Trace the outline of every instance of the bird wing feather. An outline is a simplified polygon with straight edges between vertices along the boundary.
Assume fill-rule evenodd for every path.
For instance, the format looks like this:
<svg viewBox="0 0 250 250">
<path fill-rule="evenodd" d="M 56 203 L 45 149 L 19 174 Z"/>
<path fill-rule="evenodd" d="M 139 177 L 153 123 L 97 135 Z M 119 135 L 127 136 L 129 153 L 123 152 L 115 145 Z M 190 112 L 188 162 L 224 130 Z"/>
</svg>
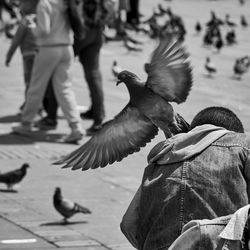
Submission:
<svg viewBox="0 0 250 250">
<path fill-rule="evenodd" d="M 111 120 L 104 123 L 102 128 L 95 134 L 84 144 L 76 150 L 53 164 L 64 164 L 63 168 L 72 168 L 72 170 L 80 169 L 84 170 L 93 169 L 100 167 L 104 167 L 117 161 L 121 161 L 125 157 L 140 150 L 140 148 L 144 146 L 153 139 L 158 132 L 158 129 L 147 117 L 140 113 L 138 109 L 128 104 L 120 113 Z"/>
<path fill-rule="evenodd" d="M 172 101 L 177 103 L 181 103 L 185 101 L 187 97 L 192 86 L 192 70 L 190 64 L 187 60 L 189 56 L 184 47 L 176 40 L 172 38 L 162 39 L 157 48 L 153 52 L 149 65 L 148 72 L 148 78 L 146 82 L 146 86 L 153 90 L 156 93 L 168 101 Z"/>
</svg>

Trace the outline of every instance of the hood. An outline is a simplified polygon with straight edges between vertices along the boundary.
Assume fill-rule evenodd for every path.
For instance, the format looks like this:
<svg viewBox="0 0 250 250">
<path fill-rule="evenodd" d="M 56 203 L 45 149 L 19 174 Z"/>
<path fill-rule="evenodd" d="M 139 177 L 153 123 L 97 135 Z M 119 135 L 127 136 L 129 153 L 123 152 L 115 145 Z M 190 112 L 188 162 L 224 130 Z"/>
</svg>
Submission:
<svg viewBox="0 0 250 250">
<path fill-rule="evenodd" d="M 65 11 L 66 9 L 65 1 L 61 0 L 43 0 L 47 6 L 51 6 L 51 7 L 60 9 L 61 10 Z"/>
<path fill-rule="evenodd" d="M 156 145 L 151 151 L 148 156 L 148 163 L 156 163 L 162 165 L 174 163 L 184 161 L 201 152 L 215 141 L 227 133 L 234 133 L 231 131 L 229 131 L 221 127 L 214 126 L 214 125 L 207 124 L 205 125 L 198 126 L 193 129 L 187 133 L 181 133 L 174 136 Z"/>
</svg>

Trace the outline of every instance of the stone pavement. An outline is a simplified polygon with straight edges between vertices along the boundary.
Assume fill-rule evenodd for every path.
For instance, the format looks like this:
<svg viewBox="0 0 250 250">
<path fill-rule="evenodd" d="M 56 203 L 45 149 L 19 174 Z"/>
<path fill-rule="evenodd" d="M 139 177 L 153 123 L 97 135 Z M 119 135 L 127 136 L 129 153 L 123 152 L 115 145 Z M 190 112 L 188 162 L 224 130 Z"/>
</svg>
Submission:
<svg viewBox="0 0 250 250">
<path fill-rule="evenodd" d="M 4 172 L 20 167 L 22 163 L 28 162 L 31 166 L 25 179 L 16 188 L 18 192 L 7 192 L 4 185 L 0 183 L 0 249 L 32 249 L 46 250 L 58 248 L 74 250 L 78 249 L 95 250 L 111 249 L 116 250 L 129 250 L 133 249 L 119 230 L 120 221 L 140 182 L 146 162 L 146 157 L 151 147 L 164 138 L 162 132 L 149 144 L 139 152 L 126 158 L 122 162 L 116 163 L 103 169 L 89 170 L 85 172 L 68 170 L 52 165 L 54 160 L 78 147 L 74 145 L 68 145 L 61 142 L 63 136 L 69 132 L 66 121 L 60 112 L 58 129 L 47 133 L 38 131 L 30 137 L 19 136 L 11 134 L 11 126 L 20 120 L 16 114 L 19 106 L 23 100 L 23 91 L 21 59 L 18 52 L 13 59 L 10 68 L 0 67 L 0 171 Z M 228 107 L 237 113 L 243 121 L 247 134 L 250 130 L 249 116 L 250 98 L 250 73 L 245 74 L 242 81 L 232 80 L 232 69 L 235 58 L 249 54 L 250 35 L 248 30 L 237 29 L 239 44 L 232 47 L 223 48 L 220 54 L 216 54 L 212 51 L 202 47 L 202 37 L 194 36 L 194 26 L 197 19 L 204 23 L 210 18 L 210 10 L 215 9 L 219 17 L 224 17 L 226 13 L 230 13 L 233 19 L 239 19 L 240 14 L 245 14 L 250 21 L 249 5 L 242 7 L 234 0 L 223 1 L 189 0 L 179 0 L 181 1 L 165 2 L 164 6 L 170 5 L 177 14 L 181 14 L 186 22 L 188 33 L 186 43 L 194 70 L 194 84 L 193 89 L 186 103 L 173 106 L 189 121 L 202 108 L 213 105 L 222 105 Z M 111 64 L 115 58 L 124 69 L 132 70 L 145 80 L 146 76 L 143 70 L 143 65 L 148 59 L 155 43 L 139 33 L 139 39 L 145 42 L 142 53 L 128 53 L 121 42 L 112 42 L 105 45 L 102 51 L 101 64 L 104 82 L 105 102 L 107 113 L 106 120 L 110 119 L 122 109 L 128 101 L 127 91 L 123 85 L 115 86 L 115 82 L 111 73 Z M 70 219 L 71 224 L 61 225 L 61 216 L 53 209 L 52 198 L 56 186 L 61 186 L 64 196 L 87 207 L 93 212 L 89 215 L 78 214 Z M 89 103 L 88 90 L 84 81 L 80 65 L 76 60 L 73 67 L 74 87 L 79 105 L 87 107 Z M 205 59 L 209 54 L 219 69 L 214 79 L 208 79 L 203 67 Z M 148 0 L 142 0 L 141 11 L 146 15 L 150 14 L 157 2 Z M 1 49 L 0 56 L 3 65 L 5 54 L 10 42 L 2 36 L 0 40 Z M 90 121 L 81 121 L 85 129 L 90 125 Z M 84 137 L 82 143 L 89 139 Z"/>
</svg>

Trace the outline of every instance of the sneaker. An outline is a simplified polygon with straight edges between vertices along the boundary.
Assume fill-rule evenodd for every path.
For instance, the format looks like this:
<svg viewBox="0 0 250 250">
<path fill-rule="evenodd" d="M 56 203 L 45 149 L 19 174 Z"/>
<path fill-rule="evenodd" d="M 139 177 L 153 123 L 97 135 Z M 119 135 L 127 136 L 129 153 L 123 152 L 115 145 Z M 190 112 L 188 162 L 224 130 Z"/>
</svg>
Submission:
<svg viewBox="0 0 250 250">
<path fill-rule="evenodd" d="M 83 138 L 83 133 L 79 130 L 74 130 L 65 138 L 64 142 L 66 143 L 70 143 L 77 144 L 79 143 L 77 142 Z"/>
<path fill-rule="evenodd" d="M 32 131 L 32 129 L 31 125 L 26 125 L 20 124 L 22 125 L 12 127 L 12 129 L 13 133 L 21 135 L 30 135 Z"/>
<path fill-rule="evenodd" d="M 86 135 L 88 136 L 92 136 L 93 135 L 102 128 L 102 124 L 101 123 L 97 124 L 94 123 L 91 127 L 86 130 Z"/>
<path fill-rule="evenodd" d="M 87 110 L 89 111 L 83 112 L 81 113 L 80 116 L 82 119 L 95 119 L 93 118 L 93 114 L 92 110 Z"/>
<path fill-rule="evenodd" d="M 57 121 L 52 119 L 50 119 L 47 117 L 41 119 L 35 123 L 35 127 L 39 128 L 41 130 L 53 130 L 57 128 Z"/>
</svg>

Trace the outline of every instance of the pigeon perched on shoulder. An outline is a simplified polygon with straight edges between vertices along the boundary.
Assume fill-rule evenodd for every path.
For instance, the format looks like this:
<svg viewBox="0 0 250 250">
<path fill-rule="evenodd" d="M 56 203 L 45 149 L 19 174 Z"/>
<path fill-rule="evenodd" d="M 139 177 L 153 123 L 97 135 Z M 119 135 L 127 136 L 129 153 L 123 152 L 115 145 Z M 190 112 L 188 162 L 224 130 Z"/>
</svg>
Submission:
<svg viewBox="0 0 250 250">
<path fill-rule="evenodd" d="M 148 75 L 146 83 L 133 73 L 128 71 L 119 72 L 117 85 L 123 82 L 126 86 L 130 96 L 130 100 L 123 110 L 111 120 L 104 123 L 102 128 L 96 133 L 84 144 L 79 148 L 53 164 L 64 164 L 63 168 L 67 168 L 87 170 L 105 166 L 121 160 L 130 154 L 137 152 L 155 137 L 159 128 L 164 132 L 166 137 L 168 138 L 175 134 L 188 131 L 189 125 L 180 115 L 175 113 L 172 106 L 169 102 L 184 103 L 190 91 L 192 84 L 192 70 L 190 64 L 187 60 L 189 56 L 182 44 L 176 38 L 168 37 L 167 39 L 161 40 L 158 46 L 153 53 L 150 62 L 145 69 Z"/>
<path fill-rule="evenodd" d="M 27 168 L 31 167 L 28 165 L 30 164 L 24 163 L 21 167 L 21 168 L 11 171 L 4 173 L 0 173 L 0 181 L 1 183 L 5 183 L 7 186 L 8 190 L 13 190 L 13 186 L 18 183 L 22 181 L 22 180 L 25 176 L 27 172 Z"/>
<path fill-rule="evenodd" d="M 63 218 L 65 225 L 68 221 L 68 219 L 77 213 L 91 214 L 91 212 L 89 209 L 82 206 L 77 203 L 72 201 L 68 199 L 65 199 L 62 195 L 61 189 L 58 187 L 56 187 L 53 198 L 53 204 L 55 208 L 64 218 L 64 220 Z"/>
</svg>

